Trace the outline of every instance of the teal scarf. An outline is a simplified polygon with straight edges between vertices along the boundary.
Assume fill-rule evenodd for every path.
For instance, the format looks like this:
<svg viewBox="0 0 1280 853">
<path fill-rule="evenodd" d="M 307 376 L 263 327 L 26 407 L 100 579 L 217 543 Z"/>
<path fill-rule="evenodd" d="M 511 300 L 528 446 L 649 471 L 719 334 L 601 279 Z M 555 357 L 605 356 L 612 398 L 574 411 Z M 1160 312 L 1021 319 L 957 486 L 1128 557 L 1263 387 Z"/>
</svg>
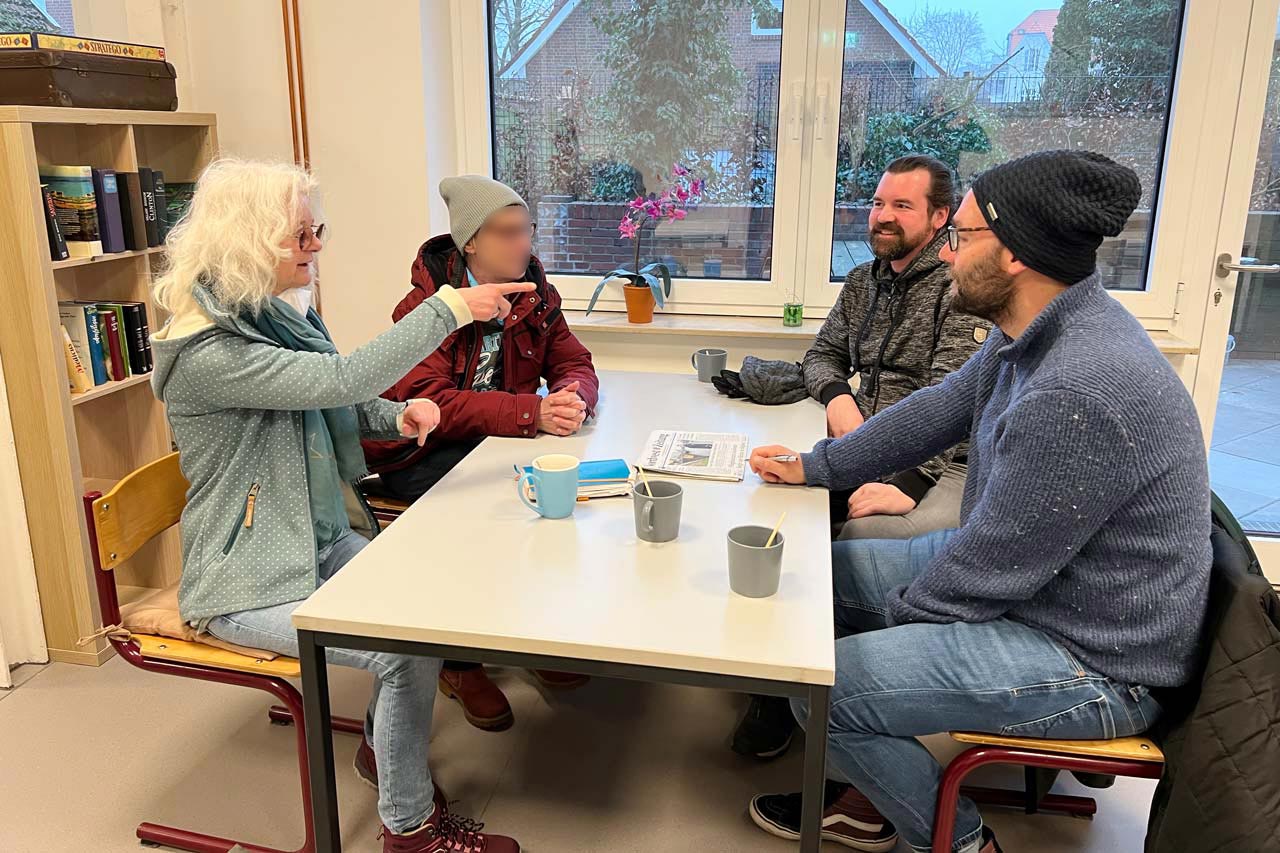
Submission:
<svg viewBox="0 0 1280 853">
<path fill-rule="evenodd" d="M 318 554 L 350 529 L 343 494 L 343 484 L 356 482 L 367 473 L 360 437 L 358 416 L 354 408 L 347 407 L 303 411 L 309 500 Z M 336 354 L 336 349 L 324 324 L 316 312 L 310 308 L 305 319 L 288 303 L 274 297 L 256 316 L 246 313 L 241 317 L 266 337 L 291 350 Z"/>
</svg>

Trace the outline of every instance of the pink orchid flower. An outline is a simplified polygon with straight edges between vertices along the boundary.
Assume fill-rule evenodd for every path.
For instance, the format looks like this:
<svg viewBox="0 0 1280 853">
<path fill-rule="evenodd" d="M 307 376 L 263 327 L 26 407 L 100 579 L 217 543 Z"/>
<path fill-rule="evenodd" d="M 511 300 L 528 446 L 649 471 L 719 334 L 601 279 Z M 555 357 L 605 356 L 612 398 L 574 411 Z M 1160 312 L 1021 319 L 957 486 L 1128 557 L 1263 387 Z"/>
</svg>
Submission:
<svg viewBox="0 0 1280 853">
<path fill-rule="evenodd" d="M 619 224 L 618 229 L 622 237 L 626 239 L 633 239 L 639 230 L 639 226 L 637 222 L 628 217 L 623 219 Z"/>
<path fill-rule="evenodd" d="M 647 200 L 643 197 L 638 197 L 629 202 L 628 207 L 633 210 L 640 210 L 644 208 Z"/>
<path fill-rule="evenodd" d="M 673 165 L 672 172 L 673 176 L 682 177 L 687 176 L 689 173 L 688 169 L 677 163 Z"/>
<path fill-rule="evenodd" d="M 688 213 L 683 209 L 674 209 L 671 214 L 671 218 L 677 221 L 685 219 Z"/>
</svg>

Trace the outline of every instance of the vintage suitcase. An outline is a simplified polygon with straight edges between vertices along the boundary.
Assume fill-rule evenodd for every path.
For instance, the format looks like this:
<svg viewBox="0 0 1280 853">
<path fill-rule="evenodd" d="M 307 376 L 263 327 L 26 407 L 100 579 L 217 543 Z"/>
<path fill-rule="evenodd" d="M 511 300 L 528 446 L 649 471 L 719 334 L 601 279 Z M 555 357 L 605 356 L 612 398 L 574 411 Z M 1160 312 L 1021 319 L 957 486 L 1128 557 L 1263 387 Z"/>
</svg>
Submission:
<svg viewBox="0 0 1280 853">
<path fill-rule="evenodd" d="M 0 50 L 0 104 L 14 104 L 67 107 L 160 110 L 177 110 L 176 75 L 173 65 L 164 61 L 40 48 L 21 50 Z"/>
</svg>

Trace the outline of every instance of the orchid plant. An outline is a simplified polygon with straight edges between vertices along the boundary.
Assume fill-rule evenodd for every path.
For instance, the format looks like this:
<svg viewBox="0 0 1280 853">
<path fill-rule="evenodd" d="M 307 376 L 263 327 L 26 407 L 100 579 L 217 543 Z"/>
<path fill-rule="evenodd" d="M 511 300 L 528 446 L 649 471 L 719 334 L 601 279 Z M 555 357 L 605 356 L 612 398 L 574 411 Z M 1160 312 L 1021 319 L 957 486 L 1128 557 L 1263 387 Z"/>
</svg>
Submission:
<svg viewBox="0 0 1280 853">
<path fill-rule="evenodd" d="M 699 203 L 705 186 L 703 179 L 693 178 L 688 169 L 676 163 L 671 170 L 670 182 L 661 194 L 640 195 L 630 201 L 618 227 L 621 237 L 635 241 L 635 260 L 631 269 L 617 268 L 604 275 L 597 285 L 587 308 L 588 314 L 593 310 L 599 297 L 607 283 L 614 279 L 624 279 L 632 286 L 651 288 L 657 307 L 665 307 L 665 298 L 670 296 L 672 287 L 670 271 L 665 263 L 657 262 L 640 267 L 640 242 L 643 228 L 651 222 L 684 220 L 688 214 L 687 207 Z"/>
</svg>

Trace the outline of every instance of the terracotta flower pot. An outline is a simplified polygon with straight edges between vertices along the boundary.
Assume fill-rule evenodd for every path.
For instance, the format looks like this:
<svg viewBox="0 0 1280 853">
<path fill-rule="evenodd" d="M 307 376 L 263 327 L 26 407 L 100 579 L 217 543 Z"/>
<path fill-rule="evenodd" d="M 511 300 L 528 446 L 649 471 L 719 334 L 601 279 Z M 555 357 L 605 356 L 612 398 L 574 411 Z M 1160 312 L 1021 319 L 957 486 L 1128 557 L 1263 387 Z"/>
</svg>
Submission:
<svg viewBox="0 0 1280 853">
<path fill-rule="evenodd" d="M 624 285 L 623 289 L 629 322 L 635 324 L 647 324 L 652 322 L 655 305 L 655 299 L 651 288 L 647 286 Z"/>
</svg>

